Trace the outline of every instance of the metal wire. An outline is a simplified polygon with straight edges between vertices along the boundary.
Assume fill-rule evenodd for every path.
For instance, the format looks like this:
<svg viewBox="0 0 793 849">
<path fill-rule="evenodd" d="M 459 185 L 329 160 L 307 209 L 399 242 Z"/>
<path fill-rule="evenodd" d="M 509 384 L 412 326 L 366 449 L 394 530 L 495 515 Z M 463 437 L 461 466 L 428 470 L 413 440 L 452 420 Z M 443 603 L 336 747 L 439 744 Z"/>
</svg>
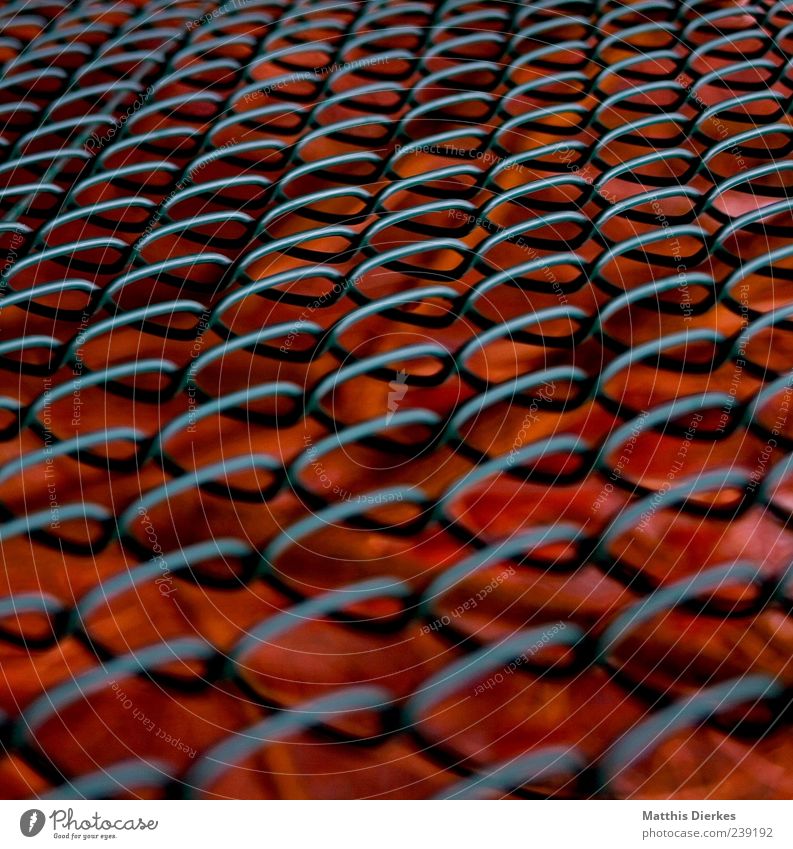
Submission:
<svg viewBox="0 0 793 849">
<path fill-rule="evenodd" d="M 0 536 L 6 573 L 0 593 L 0 656 L 11 683 L 0 699 L 0 789 L 10 796 L 320 796 L 689 795 L 688 781 L 710 795 L 775 792 L 749 755 L 757 750 L 788 774 L 790 489 L 793 452 L 790 257 L 793 126 L 793 16 L 789 4 L 586 0 L 403 2 L 60 2 L 19 0 L 0 11 L 0 244 L 1 250 Z M 681 751 L 715 757 L 727 739 L 746 756 L 703 777 Z M 669 752 L 681 761 L 675 784 L 663 767 Z"/>
</svg>

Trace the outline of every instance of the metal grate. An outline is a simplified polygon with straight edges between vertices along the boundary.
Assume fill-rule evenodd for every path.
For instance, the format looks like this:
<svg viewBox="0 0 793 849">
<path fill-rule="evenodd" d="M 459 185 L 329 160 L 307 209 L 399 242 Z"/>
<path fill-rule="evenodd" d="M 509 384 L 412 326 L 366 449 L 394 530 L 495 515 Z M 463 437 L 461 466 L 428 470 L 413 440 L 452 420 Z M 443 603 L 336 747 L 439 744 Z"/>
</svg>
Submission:
<svg viewBox="0 0 793 849">
<path fill-rule="evenodd" d="M 5 257 L 0 274 L 0 536 L 1 792 L 8 797 L 463 797 L 470 796 L 791 797 L 791 583 L 793 278 L 790 195 L 793 188 L 793 6 L 785 2 L 439 2 L 25 2 L 0 11 L 0 245 Z"/>
</svg>

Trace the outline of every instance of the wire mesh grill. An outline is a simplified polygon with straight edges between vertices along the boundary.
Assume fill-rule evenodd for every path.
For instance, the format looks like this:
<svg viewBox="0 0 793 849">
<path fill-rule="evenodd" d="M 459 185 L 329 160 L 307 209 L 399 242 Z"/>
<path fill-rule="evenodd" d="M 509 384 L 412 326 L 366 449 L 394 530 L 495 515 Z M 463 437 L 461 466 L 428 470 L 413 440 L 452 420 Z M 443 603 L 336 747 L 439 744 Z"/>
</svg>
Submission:
<svg viewBox="0 0 793 849">
<path fill-rule="evenodd" d="M 791 248 L 793 9 L 788 2 L 437 2 L 26 2 L 8 3 L 0 14 L 0 184 L 2 265 L 0 435 L 0 660 L 1 790 L 7 797 L 694 797 L 793 797 L 789 727 L 793 478 Z"/>
</svg>

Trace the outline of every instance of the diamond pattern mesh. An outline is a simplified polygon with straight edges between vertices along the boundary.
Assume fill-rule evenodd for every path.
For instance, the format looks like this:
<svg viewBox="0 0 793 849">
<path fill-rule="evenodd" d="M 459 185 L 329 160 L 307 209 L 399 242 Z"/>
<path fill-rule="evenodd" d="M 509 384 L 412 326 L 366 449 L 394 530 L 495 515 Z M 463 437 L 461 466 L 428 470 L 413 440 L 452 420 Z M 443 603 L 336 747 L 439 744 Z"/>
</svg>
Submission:
<svg viewBox="0 0 793 849">
<path fill-rule="evenodd" d="M 540 2 L 118 2 L 25 0 L 0 11 L 0 249 L 0 511 L 0 789 L 5 797 L 160 798 L 793 797 L 789 725 L 791 626 L 793 256 L 790 196 L 793 185 L 793 7 L 788 3 L 544 0 Z"/>
</svg>

